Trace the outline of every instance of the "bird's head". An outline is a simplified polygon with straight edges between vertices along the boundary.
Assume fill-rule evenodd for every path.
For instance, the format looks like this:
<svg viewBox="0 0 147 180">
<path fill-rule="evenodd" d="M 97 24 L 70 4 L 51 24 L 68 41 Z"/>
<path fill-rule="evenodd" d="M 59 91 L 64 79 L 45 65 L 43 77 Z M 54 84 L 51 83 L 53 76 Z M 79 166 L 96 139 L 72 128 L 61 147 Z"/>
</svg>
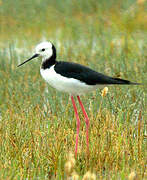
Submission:
<svg viewBox="0 0 147 180">
<path fill-rule="evenodd" d="M 42 42 L 36 46 L 35 50 L 35 54 L 33 56 L 22 63 L 18 65 L 18 67 L 35 58 L 41 56 L 43 60 L 50 59 L 51 57 L 56 58 L 56 50 L 54 46 L 51 42 Z"/>
</svg>

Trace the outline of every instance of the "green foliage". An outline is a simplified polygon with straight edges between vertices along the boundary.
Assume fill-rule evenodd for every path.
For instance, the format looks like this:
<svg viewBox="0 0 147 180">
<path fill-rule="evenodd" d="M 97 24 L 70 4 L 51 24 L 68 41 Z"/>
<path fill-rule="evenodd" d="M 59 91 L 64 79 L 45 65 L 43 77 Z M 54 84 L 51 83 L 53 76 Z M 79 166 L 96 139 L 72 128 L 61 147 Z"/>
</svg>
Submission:
<svg viewBox="0 0 147 180">
<path fill-rule="evenodd" d="M 81 120 L 81 127 L 78 156 L 76 162 L 76 172 L 82 176 L 89 170 L 94 171 L 98 179 L 126 179 L 132 170 L 136 172 L 142 180 L 145 176 L 145 150 L 146 146 L 145 142 L 146 134 L 145 128 L 146 98 L 145 92 L 147 79 L 146 68 L 147 70 L 146 55 L 146 41 L 145 37 L 147 27 L 145 9 L 145 2 L 131 0 L 125 1 L 121 0 L 117 1 L 98 0 L 100 1 L 90 0 L 69 1 L 51 0 L 27 0 L 23 1 L 15 0 L 0 0 L 0 36 L 1 40 L 0 45 L 0 179 L 63 179 L 67 176 L 64 171 L 64 166 L 67 154 L 71 151 L 74 152 L 76 129 L 76 122 L 71 102 L 68 95 L 57 91 L 47 85 L 41 77 L 39 71 L 40 60 L 35 60 L 19 68 L 16 66 L 21 62 L 32 55 L 34 46 L 39 42 L 43 40 L 50 40 L 57 46 L 58 59 L 68 61 L 74 61 L 88 66 L 98 71 L 112 76 L 125 78 L 135 82 L 144 82 L 144 85 L 138 86 L 132 86 L 110 87 L 107 96 L 102 98 L 99 90 L 90 94 L 83 96 L 82 100 L 88 112 L 90 120 L 90 157 L 86 156 L 85 127 L 84 121 L 79 105 L 78 108 Z"/>
</svg>

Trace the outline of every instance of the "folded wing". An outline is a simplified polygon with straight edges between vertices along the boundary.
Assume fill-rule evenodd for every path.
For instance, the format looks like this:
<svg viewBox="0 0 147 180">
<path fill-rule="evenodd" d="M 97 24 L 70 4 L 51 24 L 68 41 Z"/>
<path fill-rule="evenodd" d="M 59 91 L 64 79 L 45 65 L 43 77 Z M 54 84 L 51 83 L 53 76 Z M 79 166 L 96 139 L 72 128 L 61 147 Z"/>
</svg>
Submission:
<svg viewBox="0 0 147 180">
<path fill-rule="evenodd" d="M 128 84 L 136 85 L 140 83 L 134 83 L 123 79 L 110 77 L 103 74 L 95 71 L 89 68 L 82 65 L 76 63 L 72 63 L 66 62 L 60 61 L 62 62 L 57 62 L 54 68 L 57 73 L 65 77 L 69 78 L 73 78 L 81 81 L 82 82 L 86 83 L 88 85 L 99 85 L 97 84 L 106 85 L 117 84 L 121 85 L 125 84 L 130 85 Z"/>
</svg>

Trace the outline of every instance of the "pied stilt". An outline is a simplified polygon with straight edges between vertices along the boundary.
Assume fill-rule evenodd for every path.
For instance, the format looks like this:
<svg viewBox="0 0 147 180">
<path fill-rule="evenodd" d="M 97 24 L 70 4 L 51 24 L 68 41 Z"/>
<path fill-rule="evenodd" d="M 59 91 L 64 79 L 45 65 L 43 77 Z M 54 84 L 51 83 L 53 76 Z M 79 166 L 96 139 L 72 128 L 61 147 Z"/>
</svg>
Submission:
<svg viewBox="0 0 147 180">
<path fill-rule="evenodd" d="M 73 96 L 77 96 L 78 101 L 80 105 L 85 118 L 86 126 L 86 136 L 87 150 L 89 153 L 89 139 L 88 135 L 89 123 L 89 119 L 87 114 L 85 110 L 79 95 L 89 92 L 98 88 L 99 87 L 103 87 L 107 85 L 137 85 L 140 83 L 134 83 L 123 79 L 110 77 L 95 71 L 89 68 L 79 64 L 75 63 L 59 61 L 56 60 L 56 49 L 54 45 L 52 43 L 48 42 L 42 42 L 36 46 L 35 53 L 32 57 L 22 63 L 18 65 L 18 67 L 35 58 L 41 56 L 42 58 L 42 62 L 40 70 L 40 72 L 42 76 L 45 80 L 48 83 L 53 87 L 60 91 L 66 92 L 70 94 L 77 121 L 77 133 L 76 138 L 75 153 L 75 157 L 77 154 L 78 144 L 80 121 L 76 105 Z"/>
</svg>

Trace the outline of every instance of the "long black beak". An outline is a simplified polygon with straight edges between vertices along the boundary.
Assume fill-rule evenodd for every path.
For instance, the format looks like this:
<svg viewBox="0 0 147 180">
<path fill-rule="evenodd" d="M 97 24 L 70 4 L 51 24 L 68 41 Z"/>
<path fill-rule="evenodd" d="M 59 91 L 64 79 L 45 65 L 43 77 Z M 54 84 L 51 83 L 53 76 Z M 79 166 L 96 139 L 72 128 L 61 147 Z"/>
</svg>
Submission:
<svg viewBox="0 0 147 180">
<path fill-rule="evenodd" d="M 17 66 L 18 67 L 22 66 L 22 65 L 31 60 L 39 56 L 39 54 L 36 54 L 34 55 L 30 58 Z"/>
</svg>

